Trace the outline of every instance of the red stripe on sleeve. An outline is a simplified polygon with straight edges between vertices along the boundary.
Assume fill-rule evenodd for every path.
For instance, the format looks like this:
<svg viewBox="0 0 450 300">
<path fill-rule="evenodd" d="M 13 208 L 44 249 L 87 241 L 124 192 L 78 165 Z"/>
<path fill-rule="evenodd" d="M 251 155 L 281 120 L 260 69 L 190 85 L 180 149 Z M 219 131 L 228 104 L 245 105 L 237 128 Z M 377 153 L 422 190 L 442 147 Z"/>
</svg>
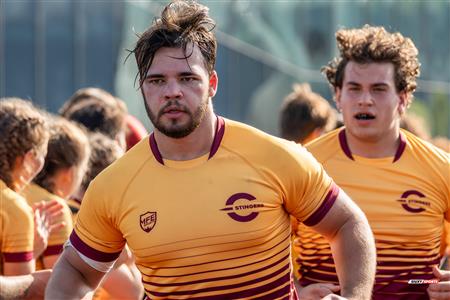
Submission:
<svg viewBox="0 0 450 300">
<path fill-rule="evenodd" d="M 3 257 L 5 262 L 27 262 L 32 260 L 33 258 L 33 252 L 31 251 L 29 252 L 25 252 L 7 253 L 3 252 Z"/>
<path fill-rule="evenodd" d="M 328 212 L 331 208 L 336 200 L 340 190 L 338 186 L 337 185 L 333 183 L 328 193 L 325 198 L 325 199 L 320 206 L 311 216 L 306 219 L 303 223 L 308 226 L 313 226 L 319 223 Z"/>
<path fill-rule="evenodd" d="M 43 251 L 43 256 L 45 256 L 58 255 L 62 253 L 63 249 L 63 244 L 59 244 L 61 245 L 56 245 L 48 246 L 44 252 Z"/>
<path fill-rule="evenodd" d="M 114 253 L 109 253 L 100 251 L 93 248 L 88 245 L 81 240 L 78 236 L 75 231 L 72 231 L 70 238 L 70 241 L 73 247 L 82 254 L 91 259 L 100 262 L 109 262 L 113 261 L 118 258 L 121 252 L 121 251 Z"/>
</svg>

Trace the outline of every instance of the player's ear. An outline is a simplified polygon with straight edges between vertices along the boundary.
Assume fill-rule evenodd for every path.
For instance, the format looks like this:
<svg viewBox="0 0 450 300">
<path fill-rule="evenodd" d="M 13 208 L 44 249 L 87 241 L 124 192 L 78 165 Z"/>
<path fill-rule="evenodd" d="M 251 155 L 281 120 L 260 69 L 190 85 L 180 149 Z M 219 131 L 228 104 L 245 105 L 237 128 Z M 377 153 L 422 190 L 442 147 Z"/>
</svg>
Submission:
<svg viewBox="0 0 450 300">
<path fill-rule="evenodd" d="M 209 97 L 214 97 L 217 91 L 218 83 L 218 76 L 215 70 L 213 70 L 210 75 L 209 78 L 209 89 L 208 91 Z"/>
<path fill-rule="evenodd" d="M 335 94 L 334 99 L 336 103 L 336 108 L 337 108 L 340 113 L 341 111 L 341 101 L 340 103 L 341 97 L 341 88 L 337 87 L 335 87 Z"/>
<path fill-rule="evenodd" d="M 399 101 L 398 108 L 398 112 L 401 117 L 406 111 L 409 106 L 410 102 L 409 100 L 412 96 L 411 94 L 406 92 L 407 91 L 403 91 L 399 93 L 398 92 Z"/>
</svg>

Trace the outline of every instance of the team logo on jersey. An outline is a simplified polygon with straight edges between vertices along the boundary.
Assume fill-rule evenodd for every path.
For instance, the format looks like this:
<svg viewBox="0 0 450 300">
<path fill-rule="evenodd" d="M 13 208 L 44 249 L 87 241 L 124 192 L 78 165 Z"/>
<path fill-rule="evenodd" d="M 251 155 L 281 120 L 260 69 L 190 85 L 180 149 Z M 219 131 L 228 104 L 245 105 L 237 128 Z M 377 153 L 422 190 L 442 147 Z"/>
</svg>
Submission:
<svg viewBox="0 0 450 300">
<path fill-rule="evenodd" d="M 225 208 L 221 209 L 223 211 L 230 211 L 226 214 L 236 221 L 243 222 L 248 222 L 254 220 L 258 216 L 259 212 L 253 211 L 258 208 L 264 207 L 264 205 L 259 203 L 250 203 L 257 198 L 250 194 L 246 193 L 236 193 L 227 199 Z M 239 200 L 246 200 L 244 205 L 242 203 L 238 204 L 234 203 Z"/>
<path fill-rule="evenodd" d="M 153 229 L 156 224 L 157 218 L 157 213 L 155 212 L 147 212 L 141 215 L 140 216 L 140 226 L 142 229 L 143 230 L 148 233 L 149 232 Z"/>
<path fill-rule="evenodd" d="M 430 207 L 430 202 L 422 199 L 426 197 L 424 194 L 418 191 L 414 190 L 408 190 L 402 194 L 401 198 L 396 201 L 400 202 L 402 207 L 407 211 L 413 213 L 419 213 L 424 211 L 427 209 L 424 207 Z"/>
</svg>

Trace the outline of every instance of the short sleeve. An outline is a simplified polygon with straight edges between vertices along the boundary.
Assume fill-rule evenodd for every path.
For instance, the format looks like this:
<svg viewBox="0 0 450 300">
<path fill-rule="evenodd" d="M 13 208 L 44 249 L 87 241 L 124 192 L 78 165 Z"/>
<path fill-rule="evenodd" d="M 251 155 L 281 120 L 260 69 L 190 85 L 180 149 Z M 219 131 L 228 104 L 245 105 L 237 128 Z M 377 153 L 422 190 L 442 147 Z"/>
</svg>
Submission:
<svg viewBox="0 0 450 300">
<path fill-rule="evenodd" d="M 99 184 L 94 180 L 90 185 L 84 197 L 79 211 L 74 229 L 70 237 L 70 241 L 73 247 L 82 254 L 93 260 L 101 262 L 107 262 L 115 260 L 120 254 L 125 244 L 124 237 L 116 225 L 114 219 L 114 212 L 109 204 L 110 201 L 114 201 L 113 197 L 109 195 L 107 188 Z"/>
<path fill-rule="evenodd" d="M 287 198 L 285 206 L 288 212 L 298 220 L 308 226 L 312 226 L 320 222 L 327 213 L 334 203 L 339 193 L 339 188 L 335 185 L 333 181 L 327 174 L 320 163 L 303 147 L 297 146 L 295 153 L 295 162 L 289 171 L 290 176 L 287 187 Z"/>
<path fill-rule="evenodd" d="M 1 233 L 2 237 L 1 244 L 1 250 L 5 262 L 25 262 L 33 259 L 34 227 L 33 215 L 31 207 L 29 207 L 25 199 L 18 195 L 8 196 L 2 195 L 2 204 L 0 209 L 1 215 Z"/>
</svg>

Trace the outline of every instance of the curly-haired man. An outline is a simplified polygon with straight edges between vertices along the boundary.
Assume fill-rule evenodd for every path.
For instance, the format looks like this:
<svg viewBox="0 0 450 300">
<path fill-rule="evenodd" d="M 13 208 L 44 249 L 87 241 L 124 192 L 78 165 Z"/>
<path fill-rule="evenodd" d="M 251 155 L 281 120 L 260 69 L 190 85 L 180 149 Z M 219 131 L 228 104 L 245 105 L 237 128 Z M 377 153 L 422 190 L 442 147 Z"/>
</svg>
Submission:
<svg viewBox="0 0 450 300">
<path fill-rule="evenodd" d="M 440 260 L 440 242 L 445 218 L 450 221 L 450 198 L 449 177 L 450 159 L 448 154 L 406 131 L 400 129 L 401 117 L 411 102 L 419 70 L 418 51 L 411 40 L 398 33 L 387 32 L 383 27 L 372 27 L 367 25 L 358 29 L 344 29 L 337 31 L 336 35 L 340 56 L 328 64 L 323 70 L 335 93 L 335 101 L 343 116 L 345 128 L 336 130 L 305 146 L 323 165 L 328 174 L 344 189 L 366 214 L 375 236 L 377 251 L 377 271 L 373 294 L 374 299 L 449 299 L 450 288 L 448 275 L 436 268 Z M 300 298 L 311 299 L 339 290 L 337 276 L 342 272 L 334 262 L 327 240 L 309 228 L 299 225 L 295 245 L 299 255 L 297 261 L 300 266 L 296 273 L 301 286 L 308 286 L 300 290 Z"/>
</svg>

